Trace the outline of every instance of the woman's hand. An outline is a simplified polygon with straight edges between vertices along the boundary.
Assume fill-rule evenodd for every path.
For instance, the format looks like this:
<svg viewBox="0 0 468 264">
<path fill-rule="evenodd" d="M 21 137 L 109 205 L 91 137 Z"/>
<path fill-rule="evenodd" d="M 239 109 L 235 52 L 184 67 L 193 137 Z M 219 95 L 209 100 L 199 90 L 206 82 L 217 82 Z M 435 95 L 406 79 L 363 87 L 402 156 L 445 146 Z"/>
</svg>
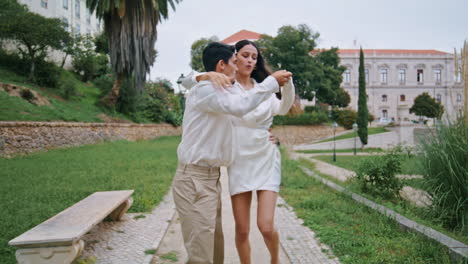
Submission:
<svg viewBox="0 0 468 264">
<path fill-rule="evenodd" d="M 288 71 L 284 70 L 280 70 L 271 74 L 271 76 L 275 78 L 277 81 L 280 87 L 281 87 L 287 82 L 288 82 L 292 75 L 292 73 Z"/>
<path fill-rule="evenodd" d="M 232 80 L 225 75 L 226 74 L 215 72 L 208 72 L 196 77 L 197 82 L 207 80 L 212 82 L 214 87 L 221 90 L 226 89 L 232 87 L 232 84 L 234 80 Z"/>
</svg>

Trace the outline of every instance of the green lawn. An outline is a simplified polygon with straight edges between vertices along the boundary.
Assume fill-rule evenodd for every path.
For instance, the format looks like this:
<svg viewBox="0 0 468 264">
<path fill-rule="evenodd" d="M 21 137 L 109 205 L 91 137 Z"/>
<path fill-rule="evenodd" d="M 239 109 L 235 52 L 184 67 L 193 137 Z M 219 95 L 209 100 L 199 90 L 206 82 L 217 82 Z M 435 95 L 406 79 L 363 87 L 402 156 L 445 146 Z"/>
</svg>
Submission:
<svg viewBox="0 0 468 264">
<path fill-rule="evenodd" d="M 384 150 L 380 148 L 366 148 L 364 149 L 358 148 L 357 147 L 356 152 L 372 153 L 379 152 L 377 153 L 384 152 Z M 333 150 L 327 149 L 325 150 L 301 150 L 296 152 L 303 153 L 312 153 L 310 154 L 319 153 L 333 153 Z M 354 149 L 336 149 L 336 152 L 339 153 L 349 153 L 354 152 Z"/>
<path fill-rule="evenodd" d="M 36 91 L 47 98 L 51 104 L 50 106 L 38 106 L 30 103 L 22 98 L 12 96 L 0 89 L 0 121 L 64 121 L 87 122 L 103 122 L 98 116 L 103 113 L 118 119 L 129 119 L 121 114 L 111 113 L 96 106 L 96 102 L 100 93 L 99 89 L 91 84 L 88 84 L 75 80 L 77 84 L 77 91 L 79 95 L 67 100 L 61 98 L 58 89 L 45 88 L 29 83 L 26 78 L 0 67 L 0 82 L 19 85 Z M 65 78 L 75 78 L 70 73 Z"/>
<path fill-rule="evenodd" d="M 315 163 L 314 163 L 307 159 L 301 158 L 299 162 L 303 166 L 307 167 L 323 178 L 324 178 L 344 187 L 355 193 L 357 193 L 364 197 L 393 210 L 402 215 L 419 223 L 430 227 L 438 231 L 463 243 L 468 244 L 468 229 L 462 230 L 459 229 L 453 230 L 444 227 L 439 218 L 434 217 L 430 210 L 416 206 L 403 199 L 399 198 L 386 199 L 378 196 L 368 194 L 361 191 L 359 183 L 353 180 L 344 182 L 342 182 L 326 174 L 324 174 L 315 169 Z M 420 189 L 424 189 L 423 179 L 409 179 L 407 180 L 402 180 L 403 185 L 408 185 Z"/>
<path fill-rule="evenodd" d="M 177 163 L 176 148 L 180 140 L 180 137 L 162 137 L 156 140 L 133 142 L 123 141 L 65 149 L 55 150 L 10 159 L 0 158 L 0 197 L 2 204 L 0 218 L 1 225 L 0 230 L 0 263 L 15 263 L 14 248 L 7 245 L 8 241 L 56 214 L 96 191 L 134 189 L 134 203 L 130 211 L 135 212 L 149 211 L 160 202 L 170 187 Z"/>
<path fill-rule="evenodd" d="M 368 129 L 368 135 L 378 134 L 380 133 L 389 132 L 389 130 L 388 130 L 383 127 L 371 127 L 369 128 Z M 357 136 L 357 133 L 353 131 L 336 137 L 335 136 L 335 140 L 338 140 L 352 138 Z M 315 143 L 319 143 L 333 141 L 334 139 L 332 138 L 328 138 L 330 139 L 326 139 Z M 357 140 L 359 140 L 358 138 Z"/>
<path fill-rule="evenodd" d="M 451 263 L 447 249 L 431 241 L 420 235 L 403 231 L 396 222 L 362 205 L 358 204 L 349 197 L 336 192 L 301 171 L 298 167 L 298 162 L 284 158 L 282 165 L 283 173 L 281 194 L 290 206 L 294 207 L 296 214 L 304 220 L 304 225 L 311 228 L 319 238 L 321 242 L 331 247 L 332 252 L 339 257 L 341 263 L 366 264 L 376 263 L 395 264 L 432 264 L 442 264 Z"/>
<path fill-rule="evenodd" d="M 332 156 L 328 155 L 326 156 L 317 156 L 313 157 L 313 158 L 350 170 L 355 171 L 358 165 L 361 160 L 366 158 L 366 156 L 336 156 L 336 162 L 333 163 Z M 421 157 L 413 156 L 409 159 L 406 155 L 402 154 L 405 158 L 402 164 L 402 172 L 399 174 L 422 174 L 422 171 L 420 167 L 420 161 Z"/>
</svg>

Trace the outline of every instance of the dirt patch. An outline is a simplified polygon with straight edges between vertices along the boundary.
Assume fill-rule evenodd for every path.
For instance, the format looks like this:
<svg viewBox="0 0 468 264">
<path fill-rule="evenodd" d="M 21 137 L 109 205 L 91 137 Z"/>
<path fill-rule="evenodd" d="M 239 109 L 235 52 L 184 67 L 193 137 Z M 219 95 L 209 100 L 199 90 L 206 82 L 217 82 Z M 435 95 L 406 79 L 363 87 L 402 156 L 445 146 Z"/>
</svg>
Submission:
<svg viewBox="0 0 468 264">
<path fill-rule="evenodd" d="M 34 90 L 29 88 L 17 85 L 4 83 L 0 83 L 0 89 L 1 89 L 6 92 L 11 96 L 15 96 L 27 101 L 30 103 L 40 106 L 50 106 L 51 104 L 47 98 L 41 95 L 41 94 Z"/>
</svg>

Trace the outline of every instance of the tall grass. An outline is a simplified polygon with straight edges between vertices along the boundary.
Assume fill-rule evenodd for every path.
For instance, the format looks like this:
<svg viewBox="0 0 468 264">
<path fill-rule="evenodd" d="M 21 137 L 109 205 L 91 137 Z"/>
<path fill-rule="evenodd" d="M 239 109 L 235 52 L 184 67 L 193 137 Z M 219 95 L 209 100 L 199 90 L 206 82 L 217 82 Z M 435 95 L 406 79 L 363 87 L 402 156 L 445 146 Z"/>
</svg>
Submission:
<svg viewBox="0 0 468 264">
<path fill-rule="evenodd" d="M 437 218 L 445 224 L 448 228 L 466 230 L 468 220 L 468 128 L 462 117 L 454 123 L 444 124 L 437 127 L 434 132 L 421 143 L 424 157 L 422 166 L 425 177 L 425 189 L 429 191 L 433 198 L 433 212 Z"/>
</svg>

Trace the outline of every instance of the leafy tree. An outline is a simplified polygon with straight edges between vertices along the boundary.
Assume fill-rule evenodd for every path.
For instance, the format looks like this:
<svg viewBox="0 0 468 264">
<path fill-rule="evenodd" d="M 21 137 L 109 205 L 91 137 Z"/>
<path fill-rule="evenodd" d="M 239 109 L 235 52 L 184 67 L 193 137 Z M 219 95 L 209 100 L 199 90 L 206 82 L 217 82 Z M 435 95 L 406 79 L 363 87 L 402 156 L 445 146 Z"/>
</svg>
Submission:
<svg viewBox="0 0 468 264">
<path fill-rule="evenodd" d="M 341 107 L 347 107 L 349 104 L 351 100 L 351 98 L 348 92 L 342 88 L 340 88 L 340 89 L 336 91 L 336 95 L 335 100 L 334 102 L 336 106 Z"/>
<path fill-rule="evenodd" d="M 415 98 L 413 106 L 409 109 L 410 113 L 413 113 L 419 116 L 425 116 L 429 118 L 435 118 L 440 119 L 444 111 L 444 109 L 442 105 L 433 98 L 426 92 L 419 95 Z"/>
<path fill-rule="evenodd" d="M 60 19 L 52 18 L 47 18 L 35 13 L 29 12 L 25 6 L 19 4 L 15 1 L 9 0 L 0 0 L 0 37 L 15 42 L 22 58 L 29 62 L 29 79 L 34 82 L 36 66 L 39 62 L 44 60 L 47 54 L 47 49 L 53 49 L 60 50 L 64 47 L 64 43 L 69 39 L 70 35 L 64 28 L 64 24 Z"/>
<path fill-rule="evenodd" d="M 108 54 L 109 52 L 109 42 L 107 37 L 105 33 L 103 32 L 94 37 L 94 40 L 95 50 L 97 53 Z"/>
<path fill-rule="evenodd" d="M 194 42 L 191 47 L 191 61 L 190 65 L 192 69 L 196 71 L 201 72 L 205 71 L 202 60 L 202 56 L 204 48 L 211 42 L 218 41 L 219 41 L 218 37 L 214 36 L 213 36 L 209 38 L 202 38 Z"/>
<path fill-rule="evenodd" d="M 75 71 L 81 78 L 84 82 L 92 80 L 96 77 L 107 73 L 108 67 L 108 59 L 106 55 L 95 52 L 94 40 L 91 36 L 87 35 L 88 36 L 79 36 L 75 37 L 75 46 L 73 52 L 73 59 L 72 64 Z"/>
<path fill-rule="evenodd" d="M 367 101 L 366 84 L 365 80 L 364 59 L 364 55 L 361 47 L 360 53 L 359 76 L 359 84 L 358 107 L 358 114 L 357 118 L 358 132 L 359 137 L 363 145 L 366 145 L 368 142 L 368 131 L 367 127 L 369 114 L 367 106 Z"/>
<path fill-rule="evenodd" d="M 86 0 L 86 3 L 91 12 L 96 12 L 96 16 L 104 21 L 104 27 L 106 35 L 109 41 L 109 52 L 112 68 L 116 76 L 116 79 L 113 87 L 109 93 L 101 99 L 101 103 L 110 107 L 114 107 L 117 101 L 121 84 L 124 79 L 132 77 L 134 81 L 133 89 L 140 94 L 144 89 L 144 85 L 151 66 L 154 62 L 156 57 L 155 44 L 157 36 L 157 26 L 160 21 L 168 18 L 168 10 L 169 5 L 175 10 L 175 3 L 179 3 L 182 0 L 143 0 L 139 1 L 127 0 Z"/>
<path fill-rule="evenodd" d="M 284 26 L 279 29 L 276 38 L 265 35 L 257 42 L 265 59 L 273 69 L 286 69 L 294 73 L 294 83 L 296 87 L 298 95 L 302 98 L 311 100 L 316 96 L 319 101 L 327 103 L 331 105 L 347 105 L 345 97 L 343 101 L 337 97 L 345 95 L 340 90 L 340 86 L 342 79 L 343 67 L 339 65 L 339 58 L 336 47 L 329 50 L 320 52 L 314 51 L 319 37 L 319 33 L 314 32 L 306 25 L 302 24 L 296 27 L 292 26 Z"/>
</svg>

